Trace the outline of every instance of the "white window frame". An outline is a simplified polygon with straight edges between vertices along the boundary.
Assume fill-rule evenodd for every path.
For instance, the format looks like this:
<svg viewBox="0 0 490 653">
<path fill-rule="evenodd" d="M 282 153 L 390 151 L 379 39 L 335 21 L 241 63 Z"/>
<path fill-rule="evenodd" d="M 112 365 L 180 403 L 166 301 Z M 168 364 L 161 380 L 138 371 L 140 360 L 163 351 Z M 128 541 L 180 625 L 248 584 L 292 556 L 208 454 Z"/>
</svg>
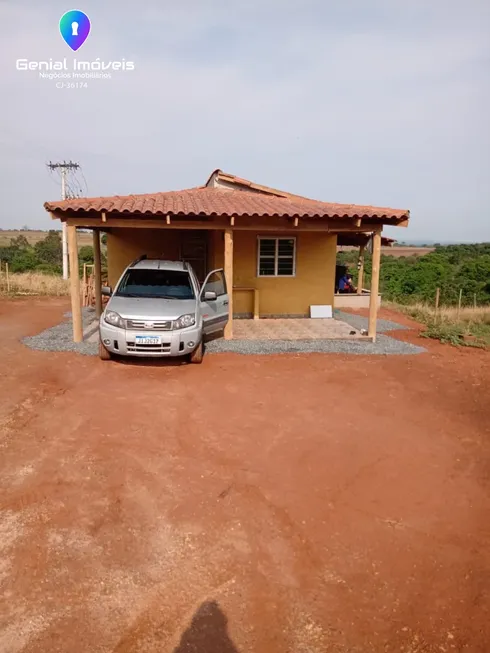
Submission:
<svg viewBox="0 0 490 653">
<path fill-rule="evenodd" d="M 257 237 L 257 261 L 256 276 L 262 278 L 294 278 L 296 275 L 296 263 L 297 241 L 295 236 L 270 236 L 265 235 Z M 274 269 L 274 274 L 270 275 L 260 274 L 260 240 L 275 240 Z M 290 259 L 290 256 L 279 256 L 278 251 L 279 249 L 278 240 L 293 240 L 294 245 L 293 248 L 293 273 L 290 275 L 278 274 L 278 262 L 280 258 L 285 258 Z"/>
</svg>

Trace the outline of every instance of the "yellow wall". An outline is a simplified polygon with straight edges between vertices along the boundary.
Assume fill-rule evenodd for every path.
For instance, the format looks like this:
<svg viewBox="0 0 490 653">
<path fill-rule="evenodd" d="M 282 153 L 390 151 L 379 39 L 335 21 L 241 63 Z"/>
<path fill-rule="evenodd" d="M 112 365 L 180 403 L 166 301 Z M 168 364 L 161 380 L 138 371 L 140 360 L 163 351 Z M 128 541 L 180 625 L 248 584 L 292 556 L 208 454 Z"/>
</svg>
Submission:
<svg viewBox="0 0 490 653">
<path fill-rule="evenodd" d="M 180 255 L 180 232 L 176 230 L 148 229 L 116 229 L 107 235 L 108 280 L 110 286 L 114 287 L 119 279 L 126 266 L 141 255 L 146 254 L 150 257 L 171 260 L 178 260 Z"/>
<path fill-rule="evenodd" d="M 333 305 L 334 293 L 337 237 L 333 235 L 301 232 L 296 235 L 296 277 L 257 277 L 257 269 L 258 233 L 251 231 L 234 231 L 234 287 L 254 287 L 260 291 L 260 315 L 309 315 L 309 306 L 313 304 L 326 304 Z M 233 309 L 235 314 L 253 313 L 253 292 L 233 292 Z M 212 232 L 212 244 L 210 248 L 213 253 L 211 260 L 213 267 L 223 267 L 223 232 Z M 265 233 L 260 235 L 274 237 L 278 236 L 291 237 L 291 232 L 284 234 L 269 234 Z"/>
<path fill-rule="evenodd" d="M 308 315 L 310 304 L 329 304 L 333 306 L 337 239 L 335 235 L 301 232 L 296 234 L 296 277 L 257 277 L 257 266 L 258 234 L 252 231 L 234 231 L 234 287 L 254 287 L 260 290 L 260 315 Z M 117 229 L 107 237 L 109 285 L 114 286 L 125 268 L 132 260 L 145 253 L 149 256 L 178 260 L 180 253 L 180 230 Z M 210 231 L 209 236 L 209 269 L 223 267 L 224 249 L 224 235 L 222 231 Z M 253 293 L 235 292 L 233 297 L 234 313 L 253 313 Z M 286 234 L 270 234 L 271 237 L 281 236 L 292 237 L 290 232 Z"/>
</svg>

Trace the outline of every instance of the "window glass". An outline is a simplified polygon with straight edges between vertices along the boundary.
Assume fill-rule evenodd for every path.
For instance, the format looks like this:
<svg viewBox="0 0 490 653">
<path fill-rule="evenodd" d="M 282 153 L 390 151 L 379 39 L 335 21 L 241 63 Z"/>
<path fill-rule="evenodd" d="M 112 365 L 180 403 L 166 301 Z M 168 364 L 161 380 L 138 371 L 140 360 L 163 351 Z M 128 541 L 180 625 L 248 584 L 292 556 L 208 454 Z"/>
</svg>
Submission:
<svg viewBox="0 0 490 653">
<path fill-rule="evenodd" d="M 294 273 L 294 262 L 292 257 L 290 258 L 278 258 L 278 275 L 283 276 L 292 276 Z"/>
<path fill-rule="evenodd" d="M 189 275 L 187 271 L 150 269 L 130 268 L 127 271 L 117 289 L 116 295 L 121 296 L 178 299 L 194 299 L 194 293 Z"/>
<path fill-rule="evenodd" d="M 267 259 L 261 258 L 259 266 L 259 276 L 275 276 L 275 258 Z"/>
<path fill-rule="evenodd" d="M 223 272 L 219 271 L 220 272 L 214 272 L 209 278 L 203 289 L 203 296 L 205 292 L 215 292 L 217 296 L 226 294 L 226 285 Z"/>
<path fill-rule="evenodd" d="M 292 258 L 294 253 L 294 239 L 278 239 L 278 256 L 287 256 Z"/>
<path fill-rule="evenodd" d="M 258 276 L 295 276 L 295 255 L 296 243 L 295 238 L 259 238 L 258 257 L 259 255 L 258 268 Z"/>
<path fill-rule="evenodd" d="M 260 256 L 263 257 L 270 256 L 274 258 L 276 253 L 276 239 L 260 239 Z"/>
</svg>

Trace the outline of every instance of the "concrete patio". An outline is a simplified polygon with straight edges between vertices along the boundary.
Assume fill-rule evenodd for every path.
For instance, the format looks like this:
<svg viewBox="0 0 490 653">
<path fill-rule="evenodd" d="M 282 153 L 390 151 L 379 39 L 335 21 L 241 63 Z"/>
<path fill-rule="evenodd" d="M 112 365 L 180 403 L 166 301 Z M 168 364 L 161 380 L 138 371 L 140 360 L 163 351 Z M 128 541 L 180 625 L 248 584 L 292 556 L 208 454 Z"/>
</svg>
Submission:
<svg viewBox="0 0 490 653">
<path fill-rule="evenodd" d="M 233 339 L 246 340 L 314 340 L 357 338 L 362 337 L 359 331 L 340 319 L 303 318 L 297 319 L 290 319 L 262 319 L 258 320 L 246 319 L 235 319 Z"/>
</svg>

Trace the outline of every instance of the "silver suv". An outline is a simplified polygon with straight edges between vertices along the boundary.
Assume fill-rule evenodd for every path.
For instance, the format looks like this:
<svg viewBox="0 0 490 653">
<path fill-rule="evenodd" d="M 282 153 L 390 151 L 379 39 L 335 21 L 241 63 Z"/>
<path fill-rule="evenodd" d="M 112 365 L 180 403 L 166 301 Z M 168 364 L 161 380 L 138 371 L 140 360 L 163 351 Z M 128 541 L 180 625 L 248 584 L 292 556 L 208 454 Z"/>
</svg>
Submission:
<svg viewBox="0 0 490 653">
<path fill-rule="evenodd" d="M 101 359 L 109 360 L 112 354 L 143 357 L 186 356 L 194 363 L 201 363 L 203 355 L 203 336 L 223 330 L 228 320 L 228 307 L 229 301 L 223 269 L 214 270 L 208 274 L 202 288 L 191 266 L 184 262 L 149 259 L 142 257 L 128 266 L 119 280 L 113 292 L 110 287 L 103 287 L 102 294 L 111 297 L 100 319 L 100 333 L 99 354 Z"/>
</svg>

